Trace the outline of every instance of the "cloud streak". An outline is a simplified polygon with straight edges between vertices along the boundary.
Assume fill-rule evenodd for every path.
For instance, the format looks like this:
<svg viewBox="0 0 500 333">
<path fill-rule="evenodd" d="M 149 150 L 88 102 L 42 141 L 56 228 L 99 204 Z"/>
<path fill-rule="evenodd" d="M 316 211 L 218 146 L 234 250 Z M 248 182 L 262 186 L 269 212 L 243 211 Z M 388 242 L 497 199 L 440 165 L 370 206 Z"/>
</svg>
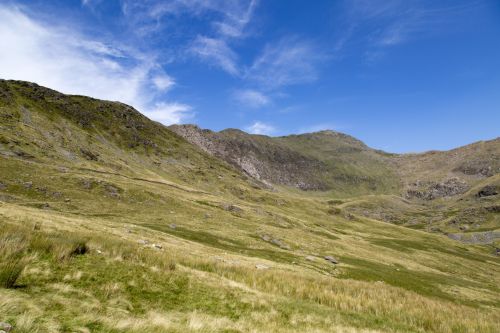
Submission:
<svg viewBox="0 0 500 333">
<path fill-rule="evenodd" d="M 295 38 L 284 38 L 278 42 L 267 45 L 259 56 L 255 60 L 252 65 L 246 72 L 246 78 L 259 84 L 267 89 L 274 89 L 286 86 L 311 82 L 316 80 L 318 75 L 317 66 L 324 57 L 315 45 L 311 42 Z"/>
<path fill-rule="evenodd" d="M 234 92 L 233 96 L 235 100 L 245 107 L 256 108 L 262 107 L 268 105 L 271 101 L 269 97 L 260 92 L 256 90 L 248 89 L 238 90 Z"/>
<path fill-rule="evenodd" d="M 237 64 L 237 55 L 226 43 L 226 42 L 220 39 L 216 39 L 203 36 L 198 36 L 195 40 L 190 48 L 190 52 L 200 59 L 205 61 L 212 65 L 220 68 L 230 74 L 235 76 L 239 75 L 239 70 Z"/>
<path fill-rule="evenodd" d="M 248 133 L 262 135 L 271 135 L 276 132 L 276 128 L 270 124 L 264 123 L 260 121 L 255 121 L 254 123 L 249 126 L 248 125 L 245 129 Z"/>
</svg>

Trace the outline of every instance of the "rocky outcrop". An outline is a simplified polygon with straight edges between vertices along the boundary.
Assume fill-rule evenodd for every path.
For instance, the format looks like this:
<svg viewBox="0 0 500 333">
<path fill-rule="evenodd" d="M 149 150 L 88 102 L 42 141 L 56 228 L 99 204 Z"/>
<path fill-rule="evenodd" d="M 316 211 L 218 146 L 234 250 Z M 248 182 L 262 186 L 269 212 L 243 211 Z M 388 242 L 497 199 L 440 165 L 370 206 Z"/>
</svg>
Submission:
<svg viewBox="0 0 500 333">
<path fill-rule="evenodd" d="M 499 188 L 496 186 L 492 185 L 488 185 L 479 190 L 478 193 L 475 195 L 480 198 L 483 197 L 495 196 L 495 195 L 499 194 Z"/>
<path fill-rule="evenodd" d="M 452 179 L 447 179 L 442 182 L 428 182 L 418 181 L 410 184 L 410 188 L 406 191 L 405 197 L 408 199 L 412 199 L 433 200 L 439 198 L 450 197 L 465 193 L 470 187 L 468 183 L 458 178 L 450 178 Z"/>
<path fill-rule="evenodd" d="M 500 231 L 489 231 L 487 232 L 463 233 L 453 233 L 447 234 L 448 237 L 454 240 L 469 244 L 491 244 L 496 240 L 500 239 Z"/>
</svg>

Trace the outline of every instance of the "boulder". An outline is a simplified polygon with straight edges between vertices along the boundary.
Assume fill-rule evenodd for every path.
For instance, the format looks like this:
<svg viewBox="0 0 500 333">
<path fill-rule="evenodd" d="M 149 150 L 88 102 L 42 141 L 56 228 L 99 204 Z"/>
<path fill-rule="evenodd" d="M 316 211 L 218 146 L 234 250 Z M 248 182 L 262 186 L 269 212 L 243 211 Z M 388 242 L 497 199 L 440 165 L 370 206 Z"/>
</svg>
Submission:
<svg viewBox="0 0 500 333">
<path fill-rule="evenodd" d="M 5 332 L 10 332 L 12 329 L 13 328 L 11 324 L 4 322 L 0 322 L 0 330 L 4 331 Z"/>
<path fill-rule="evenodd" d="M 325 256 L 324 259 L 334 264 L 338 264 L 340 262 L 337 259 L 331 256 Z"/>
<path fill-rule="evenodd" d="M 494 196 L 498 194 L 498 189 L 496 186 L 492 185 L 488 185 L 484 187 L 475 195 L 480 198 L 483 197 Z"/>
</svg>

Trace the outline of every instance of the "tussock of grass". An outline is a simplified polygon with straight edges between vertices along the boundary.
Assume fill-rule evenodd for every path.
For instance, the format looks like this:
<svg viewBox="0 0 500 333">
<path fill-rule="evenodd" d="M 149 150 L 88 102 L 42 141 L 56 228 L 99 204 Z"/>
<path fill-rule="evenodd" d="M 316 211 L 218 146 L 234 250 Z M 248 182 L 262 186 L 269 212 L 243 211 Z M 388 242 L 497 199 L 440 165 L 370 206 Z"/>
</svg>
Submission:
<svg viewBox="0 0 500 333">
<path fill-rule="evenodd" d="M 21 234 L 7 234 L 5 233 L 0 235 L 0 286 L 4 288 L 11 288 L 15 287 L 16 283 L 27 264 L 29 263 L 30 259 L 27 255 L 28 244 L 26 238 Z"/>
</svg>

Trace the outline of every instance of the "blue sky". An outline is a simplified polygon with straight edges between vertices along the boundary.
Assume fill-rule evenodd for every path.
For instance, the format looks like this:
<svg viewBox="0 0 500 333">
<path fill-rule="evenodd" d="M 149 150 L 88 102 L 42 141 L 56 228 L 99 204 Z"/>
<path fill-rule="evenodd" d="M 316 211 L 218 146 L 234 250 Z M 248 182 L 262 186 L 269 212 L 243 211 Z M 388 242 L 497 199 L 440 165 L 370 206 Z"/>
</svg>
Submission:
<svg viewBox="0 0 500 333">
<path fill-rule="evenodd" d="M 165 124 L 192 123 L 215 130 L 233 127 L 259 134 L 280 135 L 330 129 L 351 134 L 373 147 L 393 152 L 414 152 L 435 149 L 448 149 L 476 141 L 500 137 L 500 2 L 496 0 L 441 1 L 383 0 L 310 1 L 286 0 L 43 0 L 7 1 L 0 2 L 0 77 L 33 81 L 64 92 L 120 101 L 130 104 L 149 117 Z"/>
</svg>

